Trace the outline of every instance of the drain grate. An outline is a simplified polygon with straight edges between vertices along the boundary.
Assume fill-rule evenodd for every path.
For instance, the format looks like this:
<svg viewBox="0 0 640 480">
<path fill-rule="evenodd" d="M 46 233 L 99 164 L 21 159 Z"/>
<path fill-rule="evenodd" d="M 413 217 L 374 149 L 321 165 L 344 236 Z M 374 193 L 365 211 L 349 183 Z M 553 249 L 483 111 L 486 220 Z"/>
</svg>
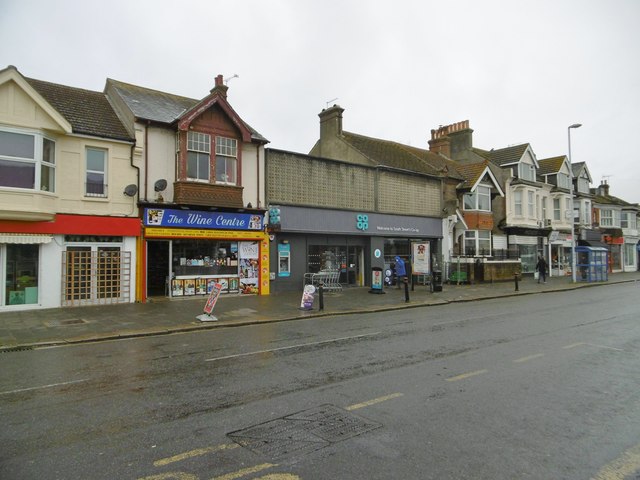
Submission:
<svg viewBox="0 0 640 480">
<path fill-rule="evenodd" d="M 81 318 L 76 318 L 78 319 L 59 320 L 55 319 L 56 320 L 50 320 L 44 323 L 48 326 L 54 327 L 55 326 L 61 326 L 76 325 L 90 323 L 86 320 Z"/>
<path fill-rule="evenodd" d="M 276 459 L 290 455 L 308 453 L 381 427 L 382 425 L 363 418 L 332 405 L 327 404 L 303 411 L 227 434 L 230 439 L 242 446 L 257 453 Z"/>
</svg>

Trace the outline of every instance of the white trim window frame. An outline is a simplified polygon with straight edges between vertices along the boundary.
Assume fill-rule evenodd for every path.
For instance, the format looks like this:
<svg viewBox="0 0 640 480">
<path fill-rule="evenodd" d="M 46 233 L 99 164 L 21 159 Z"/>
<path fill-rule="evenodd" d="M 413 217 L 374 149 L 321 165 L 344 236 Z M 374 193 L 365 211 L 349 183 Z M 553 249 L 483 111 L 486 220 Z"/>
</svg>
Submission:
<svg viewBox="0 0 640 480">
<path fill-rule="evenodd" d="M 205 133 L 188 131 L 187 140 L 187 178 L 192 181 L 206 182 L 209 183 L 210 179 L 210 169 L 211 136 Z"/>
<path fill-rule="evenodd" d="M 518 175 L 520 179 L 531 181 L 536 181 L 535 169 L 535 165 L 523 162 L 518 164 Z"/>
<path fill-rule="evenodd" d="M 545 197 L 543 196 L 541 200 L 541 216 L 543 221 L 545 221 L 548 219 L 547 214 L 547 197 Z"/>
<path fill-rule="evenodd" d="M 564 173 L 559 172 L 557 175 L 557 185 L 559 188 L 570 189 L 571 182 L 570 179 L 569 175 Z"/>
<path fill-rule="evenodd" d="M 463 197 L 463 207 L 465 211 L 480 211 L 491 212 L 491 188 L 487 186 L 478 185 L 474 192 L 465 193 Z"/>
<path fill-rule="evenodd" d="M 561 199 L 559 198 L 553 198 L 553 219 L 556 221 L 561 221 L 562 219 L 562 210 Z"/>
<path fill-rule="evenodd" d="M 464 248 L 465 254 L 469 254 L 473 252 L 475 256 L 491 256 L 491 230 L 466 230 L 464 233 Z"/>
<path fill-rule="evenodd" d="M 54 193 L 56 189 L 55 180 L 55 152 L 56 141 L 38 132 L 26 131 L 2 127 L 0 131 L 0 188 L 12 188 L 44 191 Z"/>
<path fill-rule="evenodd" d="M 215 146 L 216 160 L 215 169 L 216 183 L 228 185 L 237 185 L 238 179 L 238 143 L 236 139 L 217 136 Z"/>
<path fill-rule="evenodd" d="M 514 193 L 514 215 L 520 217 L 524 216 L 523 215 L 522 192 L 522 191 L 523 190 L 515 190 Z"/>
<path fill-rule="evenodd" d="M 107 197 L 107 188 L 108 184 L 107 180 L 108 168 L 108 153 L 106 149 L 88 146 L 85 149 L 85 197 Z"/>
<path fill-rule="evenodd" d="M 528 217 L 531 218 L 535 218 L 535 213 L 534 192 L 530 190 L 527 191 L 528 211 Z"/>
<path fill-rule="evenodd" d="M 600 226 L 605 227 L 620 227 L 619 213 L 618 211 L 611 209 L 601 209 L 600 216 Z"/>
<path fill-rule="evenodd" d="M 637 252 L 635 243 L 624 243 L 624 250 L 623 254 L 624 258 L 624 267 L 634 267 L 636 264 L 636 258 Z"/>
</svg>

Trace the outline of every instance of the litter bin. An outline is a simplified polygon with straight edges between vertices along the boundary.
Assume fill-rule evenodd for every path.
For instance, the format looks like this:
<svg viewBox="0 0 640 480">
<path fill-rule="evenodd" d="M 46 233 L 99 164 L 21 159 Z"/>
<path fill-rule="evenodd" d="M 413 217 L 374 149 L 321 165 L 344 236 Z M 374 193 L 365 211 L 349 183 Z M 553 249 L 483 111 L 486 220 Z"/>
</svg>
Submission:
<svg viewBox="0 0 640 480">
<path fill-rule="evenodd" d="M 432 274 L 433 291 L 436 292 L 440 292 L 443 290 L 443 286 L 442 271 L 438 270 L 434 270 Z"/>
</svg>

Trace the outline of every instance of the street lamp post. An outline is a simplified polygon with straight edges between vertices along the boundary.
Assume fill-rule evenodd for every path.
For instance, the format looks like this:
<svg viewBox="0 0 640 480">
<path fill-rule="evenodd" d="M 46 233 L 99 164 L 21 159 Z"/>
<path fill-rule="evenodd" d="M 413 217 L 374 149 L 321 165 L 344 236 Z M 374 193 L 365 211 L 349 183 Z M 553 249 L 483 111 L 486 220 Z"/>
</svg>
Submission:
<svg viewBox="0 0 640 480">
<path fill-rule="evenodd" d="M 576 123 L 568 126 L 568 157 L 570 172 L 570 210 L 571 232 L 571 260 L 572 282 L 576 284 L 576 257 L 575 248 L 576 244 L 575 237 L 575 227 L 574 204 L 574 189 L 573 174 L 571 154 L 571 129 L 581 128 L 582 124 Z"/>
</svg>

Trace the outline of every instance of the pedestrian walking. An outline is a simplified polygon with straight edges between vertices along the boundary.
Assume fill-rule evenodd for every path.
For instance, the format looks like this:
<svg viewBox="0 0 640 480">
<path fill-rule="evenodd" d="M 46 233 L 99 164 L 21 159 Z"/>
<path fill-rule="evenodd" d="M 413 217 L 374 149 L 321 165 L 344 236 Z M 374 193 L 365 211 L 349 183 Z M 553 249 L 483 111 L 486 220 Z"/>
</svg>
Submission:
<svg viewBox="0 0 640 480">
<path fill-rule="evenodd" d="M 395 268 L 396 276 L 397 288 L 401 288 L 400 286 L 404 281 L 407 275 L 404 261 L 399 256 L 395 256 Z"/>
<path fill-rule="evenodd" d="M 538 284 L 542 280 L 543 283 L 546 283 L 547 263 L 543 256 L 539 255 L 538 257 L 538 261 L 536 265 L 536 269 L 538 273 Z"/>
</svg>

